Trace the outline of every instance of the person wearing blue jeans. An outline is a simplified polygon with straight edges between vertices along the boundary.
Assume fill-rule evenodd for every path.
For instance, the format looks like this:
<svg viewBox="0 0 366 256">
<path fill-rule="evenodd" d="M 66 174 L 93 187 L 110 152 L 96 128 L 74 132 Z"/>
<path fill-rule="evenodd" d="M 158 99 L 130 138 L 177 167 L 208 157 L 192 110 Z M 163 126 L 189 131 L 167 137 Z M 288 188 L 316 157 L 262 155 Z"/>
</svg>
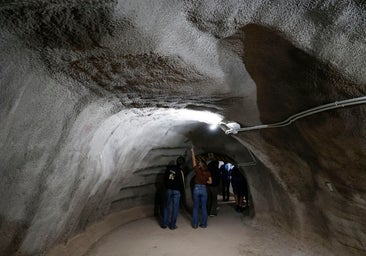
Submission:
<svg viewBox="0 0 366 256">
<path fill-rule="evenodd" d="M 202 217 L 200 227 L 204 228 L 207 227 L 207 221 L 208 217 L 207 208 L 207 201 L 208 197 L 206 187 L 206 185 L 200 184 L 196 184 L 194 185 L 193 196 L 193 207 L 192 226 L 197 229 L 199 220 L 198 218 L 199 216 L 199 209 L 203 210 L 202 211 Z"/>
<path fill-rule="evenodd" d="M 166 194 L 165 205 L 164 209 L 162 227 L 165 228 L 168 226 L 168 219 L 170 207 L 169 207 L 172 203 L 172 207 L 171 220 L 169 226 L 170 229 L 174 229 L 177 228 L 176 223 L 178 215 L 180 201 L 180 197 L 181 195 L 179 190 L 167 189 Z"/>
<path fill-rule="evenodd" d="M 193 228 L 197 228 L 199 221 L 199 208 L 202 212 L 202 216 L 201 221 L 199 226 L 202 228 L 206 228 L 207 226 L 208 213 L 207 212 L 207 191 L 206 184 L 212 184 L 212 178 L 210 173 L 205 162 L 203 161 L 197 161 L 195 155 L 193 145 L 191 149 L 192 153 L 192 161 L 193 167 L 195 171 L 195 183 L 193 191 L 193 202 L 192 225 Z"/>
<path fill-rule="evenodd" d="M 168 166 L 165 172 L 164 177 L 164 182 L 166 189 L 165 201 L 163 214 L 163 218 L 162 222 L 161 227 L 165 229 L 169 226 L 170 229 L 173 230 L 177 228 L 176 224 L 179 210 L 181 193 L 183 193 L 184 189 L 184 178 L 183 174 L 182 167 L 185 161 L 184 157 L 180 156 L 176 162 L 176 166 Z M 170 222 L 169 221 L 169 213 L 171 204 L 172 206 L 172 210 Z"/>
</svg>

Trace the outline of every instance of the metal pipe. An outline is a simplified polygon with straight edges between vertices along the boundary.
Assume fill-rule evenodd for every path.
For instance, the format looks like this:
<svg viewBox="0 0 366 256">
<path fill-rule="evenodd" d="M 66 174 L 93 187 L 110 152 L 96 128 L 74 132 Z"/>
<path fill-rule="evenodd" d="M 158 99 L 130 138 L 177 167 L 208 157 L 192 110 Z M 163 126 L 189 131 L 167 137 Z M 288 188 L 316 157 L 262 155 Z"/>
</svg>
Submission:
<svg viewBox="0 0 366 256">
<path fill-rule="evenodd" d="M 269 128 L 274 128 L 283 127 L 289 125 L 293 122 L 301 118 L 321 112 L 333 109 L 349 106 L 357 105 L 362 104 L 366 104 L 366 96 L 362 96 L 364 97 L 360 97 L 346 100 L 338 101 L 331 103 L 323 105 L 303 111 L 291 116 L 283 121 L 271 124 L 266 124 L 240 128 L 231 128 L 221 121 L 220 126 L 226 134 L 237 134 L 238 132 L 254 130 Z M 222 126 L 226 126 L 225 130 Z"/>
</svg>

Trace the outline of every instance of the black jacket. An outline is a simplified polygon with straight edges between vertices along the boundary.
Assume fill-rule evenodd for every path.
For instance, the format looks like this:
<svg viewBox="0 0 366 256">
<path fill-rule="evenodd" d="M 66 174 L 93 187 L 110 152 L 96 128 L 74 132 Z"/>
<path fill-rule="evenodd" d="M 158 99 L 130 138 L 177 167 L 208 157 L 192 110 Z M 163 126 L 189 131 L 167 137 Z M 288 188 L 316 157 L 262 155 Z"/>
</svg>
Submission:
<svg viewBox="0 0 366 256">
<path fill-rule="evenodd" d="M 178 190 L 182 192 L 183 192 L 184 188 L 184 184 L 182 170 L 177 166 L 168 166 L 165 172 L 164 178 L 164 182 L 165 186 L 167 189 Z"/>
</svg>

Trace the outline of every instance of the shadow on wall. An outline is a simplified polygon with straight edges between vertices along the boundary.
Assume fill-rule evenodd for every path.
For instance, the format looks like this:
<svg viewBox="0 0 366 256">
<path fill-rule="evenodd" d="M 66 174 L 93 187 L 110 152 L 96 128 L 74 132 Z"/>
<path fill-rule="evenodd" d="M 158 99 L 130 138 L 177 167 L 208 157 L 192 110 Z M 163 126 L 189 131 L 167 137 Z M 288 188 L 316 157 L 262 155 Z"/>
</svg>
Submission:
<svg viewBox="0 0 366 256">
<path fill-rule="evenodd" d="M 19 245 L 24 238 L 26 233 L 26 230 L 29 228 L 27 222 L 5 221 L 5 217 L 1 216 L 0 217 L 0 255 L 11 255 L 15 254 L 19 247 Z"/>
<path fill-rule="evenodd" d="M 163 215 L 164 207 L 165 195 L 164 176 L 165 169 L 163 169 L 162 172 L 157 175 L 156 174 L 155 184 L 155 188 L 154 207 L 154 215 L 159 225 L 160 225 Z M 174 160 L 171 160 L 167 165 L 166 167 L 170 166 L 175 165 L 175 164 Z"/>
<path fill-rule="evenodd" d="M 255 180 L 258 176 L 250 176 L 251 185 L 261 192 L 265 183 L 272 186 L 273 195 L 262 192 L 267 198 L 262 201 L 275 202 L 282 200 L 281 206 L 269 205 L 272 214 L 280 224 L 285 224 L 297 234 L 307 231 L 321 235 L 334 248 L 364 253 L 364 237 L 365 223 L 360 214 L 363 210 L 364 204 L 352 202 L 352 198 L 363 193 L 364 187 L 362 180 L 365 167 L 365 125 L 364 118 L 366 113 L 363 105 L 319 113 L 296 122 L 287 128 L 261 130 L 250 137 L 241 133 L 242 138 L 248 138 L 248 143 L 258 144 L 262 154 L 266 156 L 266 166 L 258 167 L 264 180 Z M 328 103 L 362 96 L 366 94 L 365 84 L 359 84 L 332 65 L 311 55 L 311 49 L 301 50 L 287 36 L 272 28 L 254 24 L 250 24 L 240 29 L 235 35 L 223 40 L 241 57 L 246 69 L 256 84 L 257 102 L 262 123 L 274 123 L 279 122 L 296 113 Z M 324 179 L 330 181 L 337 189 L 336 193 L 329 193 L 322 183 Z M 296 207 L 296 203 L 300 203 L 305 208 Z"/>
<path fill-rule="evenodd" d="M 225 48 L 229 49 L 241 58 L 246 70 L 249 74 L 255 83 L 257 92 L 257 102 L 262 123 L 269 123 L 278 122 L 283 120 L 291 115 L 307 109 L 327 103 L 362 96 L 366 93 L 361 90 L 365 86 L 352 82 L 351 78 L 344 75 L 329 63 L 320 60 L 299 48 L 284 34 L 274 28 L 264 26 L 255 24 L 249 24 L 239 29 L 233 36 L 222 39 L 221 43 Z M 229 76 L 226 83 L 230 83 Z M 222 59 L 223 64 L 226 61 Z"/>
<path fill-rule="evenodd" d="M 324 62 L 297 47 L 280 32 L 270 28 L 254 24 L 250 24 L 242 28 L 239 33 L 246 36 L 242 37 L 244 49 L 241 57 L 247 70 L 257 85 L 257 97 L 262 123 L 268 123 L 275 122 L 283 119 L 293 114 L 315 106 L 331 102 L 352 98 L 356 96 L 364 96 L 360 89 L 360 85 L 353 83 L 329 63 Z"/>
</svg>

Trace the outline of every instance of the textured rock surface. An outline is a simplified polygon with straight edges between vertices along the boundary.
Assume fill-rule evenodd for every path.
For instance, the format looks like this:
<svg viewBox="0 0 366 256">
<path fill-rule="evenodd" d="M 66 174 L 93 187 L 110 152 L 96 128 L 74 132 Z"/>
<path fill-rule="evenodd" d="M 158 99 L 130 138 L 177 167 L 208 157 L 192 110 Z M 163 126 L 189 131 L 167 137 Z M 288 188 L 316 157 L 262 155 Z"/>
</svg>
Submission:
<svg viewBox="0 0 366 256">
<path fill-rule="evenodd" d="M 365 28 L 366 6 L 362 1 L 311 1 L 307 4 L 296 1 L 138 1 L 33 1 L 3 1 L 0 5 L 0 172 L 0 255 L 38 255 L 67 240 L 104 216 L 117 211 L 154 204 L 164 166 L 179 155 L 188 155 L 191 143 L 196 145 L 198 153 L 216 152 L 232 158 L 239 164 L 249 161 L 246 147 L 256 154 L 257 166 L 242 167 L 248 179 L 252 197 L 254 218 L 270 220 L 297 236 L 323 239 L 338 255 L 364 255 L 366 250 L 365 184 L 366 130 L 366 106 L 361 105 L 324 112 L 300 120 L 288 127 L 240 133 L 233 138 L 220 132 L 207 133 L 206 126 L 208 114 L 201 115 L 199 111 L 210 111 L 246 126 L 281 121 L 293 114 L 322 104 L 365 95 L 366 89 Z"/>
</svg>

